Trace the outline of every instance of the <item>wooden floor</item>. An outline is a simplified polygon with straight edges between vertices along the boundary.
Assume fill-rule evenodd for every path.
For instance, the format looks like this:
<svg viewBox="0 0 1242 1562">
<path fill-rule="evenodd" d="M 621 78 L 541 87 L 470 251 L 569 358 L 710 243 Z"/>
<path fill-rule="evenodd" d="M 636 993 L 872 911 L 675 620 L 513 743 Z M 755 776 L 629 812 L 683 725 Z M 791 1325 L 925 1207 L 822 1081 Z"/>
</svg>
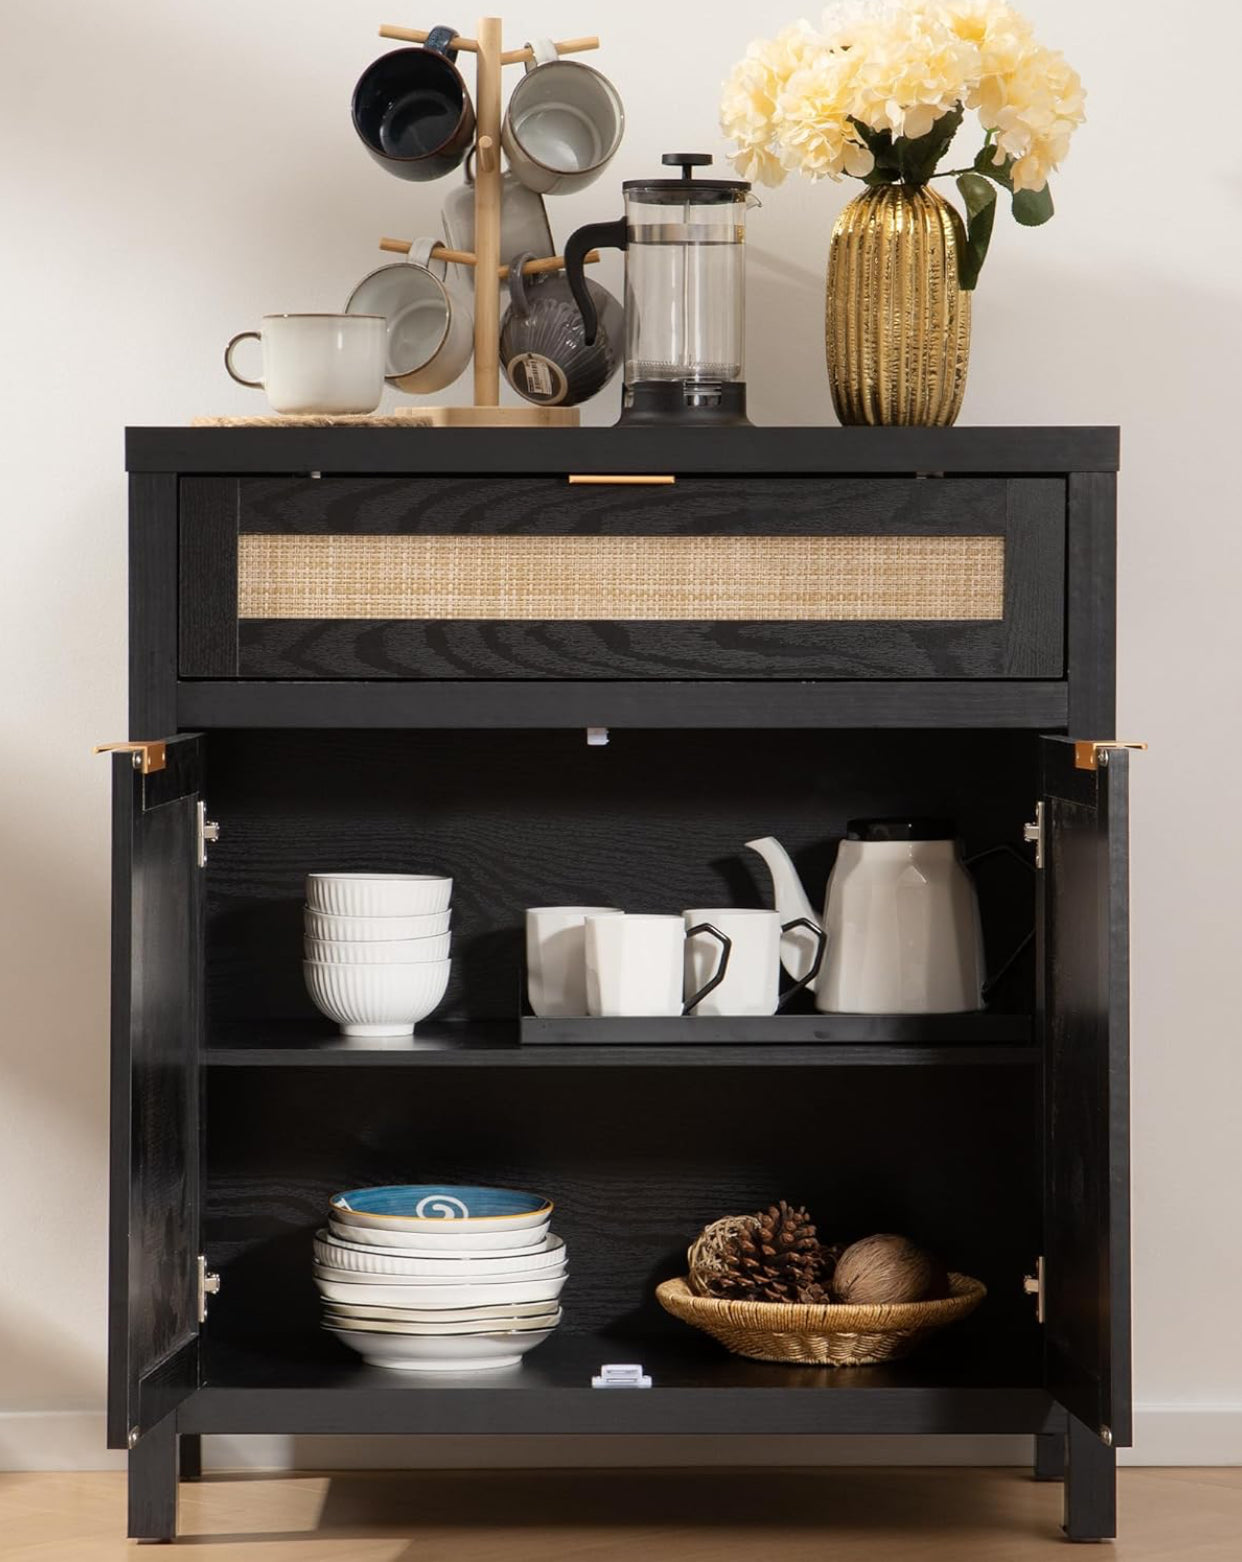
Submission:
<svg viewBox="0 0 1242 1562">
<path fill-rule="evenodd" d="M 526 1472 L 304 1476 L 218 1475 L 182 1487 L 181 1528 L 187 1551 L 211 1562 L 679 1562 L 1019 1562 L 1051 1555 L 1059 1545 L 1060 1486 L 1036 1484 L 1020 1470 L 955 1468 L 882 1470 L 838 1467 L 816 1472 Z M 1242 1469 L 1127 1469 L 1120 1474 L 1121 1538 L 1107 1555 L 1119 1562 L 1238 1562 L 1242 1557 Z M 0 1557 L 5 1562 L 112 1562 L 138 1554 L 124 1539 L 124 1478 L 110 1474 L 0 1474 Z"/>
</svg>

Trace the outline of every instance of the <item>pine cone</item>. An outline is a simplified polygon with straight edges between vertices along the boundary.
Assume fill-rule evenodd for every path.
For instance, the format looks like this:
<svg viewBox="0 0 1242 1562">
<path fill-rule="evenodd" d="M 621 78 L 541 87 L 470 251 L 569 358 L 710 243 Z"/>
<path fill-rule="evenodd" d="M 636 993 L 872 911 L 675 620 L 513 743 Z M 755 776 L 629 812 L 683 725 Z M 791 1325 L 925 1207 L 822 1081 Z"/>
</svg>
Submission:
<svg viewBox="0 0 1242 1562">
<path fill-rule="evenodd" d="M 725 1298 L 756 1301 L 793 1302 L 827 1299 L 821 1279 L 822 1251 L 814 1227 L 805 1208 L 793 1208 L 783 1201 L 756 1215 L 730 1239 L 722 1253 L 720 1269 L 712 1278 L 712 1294 Z"/>
</svg>

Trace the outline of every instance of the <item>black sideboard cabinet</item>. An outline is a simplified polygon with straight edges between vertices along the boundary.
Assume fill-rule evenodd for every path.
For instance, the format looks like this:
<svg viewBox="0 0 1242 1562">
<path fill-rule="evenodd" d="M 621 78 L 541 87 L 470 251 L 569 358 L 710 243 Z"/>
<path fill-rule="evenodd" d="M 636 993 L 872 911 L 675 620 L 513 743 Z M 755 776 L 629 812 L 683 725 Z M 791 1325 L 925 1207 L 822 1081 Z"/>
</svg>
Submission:
<svg viewBox="0 0 1242 1562">
<path fill-rule="evenodd" d="M 1031 1434 L 1037 1478 L 1065 1480 L 1065 1531 L 1074 1540 L 1114 1534 L 1114 1448 L 1130 1442 L 1126 753 L 1114 739 L 1115 429 L 490 431 L 131 429 L 130 736 L 137 747 L 115 756 L 109 1443 L 129 1449 L 131 1536 L 173 1538 L 178 1480 L 198 1473 L 203 1434 Z M 993 853 L 977 874 L 991 966 L 1035 934 L 978 1015 L 823 1017 L 820 1041 L 529 1046 L 518 1041 L 522 908 L 594 901 L 650 910 L 766 901 L 743 842 L 774 833 L 819 896 L 846 818 L 908 813 L 953 817 L 968 852 L 1016 844 L 1036 871 Z M 318 1328 L 310 1240 L 335 1189 L 416 1179 L 497 1183 L 548 1192 L 571 1258 L 563 1327 L 519 1369 L 447 1381 L 369 1369 Z M 985 1306 L 905 1362 L 839 1371 L 747 1362 L 662 1314 L 652 1294 L 703 1222 L 783 1196 L 808 1203 L 832 1236 L 905 1230 L 989 1286 Z M 348 868 L 451 872 L 455 879 L 453 979 L 443 1008 L 405 1052 L 344 1046 L 306 999 L 299 960 L 304 873 Z M 652 1390 L 594 1390 L 591 1373 L 612 1360 L 643 1362 Z"/>
</svg>

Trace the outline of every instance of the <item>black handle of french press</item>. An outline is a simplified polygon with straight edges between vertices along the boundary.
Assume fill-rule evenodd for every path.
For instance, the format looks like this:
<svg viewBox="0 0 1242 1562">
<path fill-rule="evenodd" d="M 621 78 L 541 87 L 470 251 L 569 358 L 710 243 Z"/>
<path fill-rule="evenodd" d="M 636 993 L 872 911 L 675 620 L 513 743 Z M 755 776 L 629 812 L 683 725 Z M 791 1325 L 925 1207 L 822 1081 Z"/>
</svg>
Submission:
<svg viewBox="0 0 1242 1562">
<path fill-rule="evenodd" d="M 593 248 L 613 248 L 625 250 L 628 242 L 626 218 L 622 217 L 614 221 L 587 225 L 577 230 L 570 238 L 565 248 L 565 272 L 584 324 L 584 338 L 587 345 L 594 345 L 598 332 L 598 314 L 585 277 L 585 257 Z"/>
<path fill-rule="evenodd" d="M 662 163 L 667 166 L 679 166 L 682 170 L 683 178 L 688 181 L 692 180 L 692 170 L 697 167 L 706 167 L 711 165 L 713 161 L 713 154 L 699 153 L 667 153 L 662 156 Z"/>
</svg>

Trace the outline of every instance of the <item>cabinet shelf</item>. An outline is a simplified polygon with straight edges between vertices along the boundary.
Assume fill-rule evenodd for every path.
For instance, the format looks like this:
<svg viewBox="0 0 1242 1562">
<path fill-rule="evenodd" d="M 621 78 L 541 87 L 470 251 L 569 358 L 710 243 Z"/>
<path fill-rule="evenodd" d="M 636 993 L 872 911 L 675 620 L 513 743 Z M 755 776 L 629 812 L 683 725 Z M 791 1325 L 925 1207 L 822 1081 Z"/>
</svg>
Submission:
<svg viewBox="0 0 1242 1562">
<path fill-rule="evenodd" d="M 273 1353 L 209 1341 L 204 1358 L 204 1384 L 180 1412 L 181 1431 L 281 1434 L 562 1434 L 1019 1433 L 1043 1430 L 1052 1406 L 1040 1383 L 1038 1343 L 1023 1335 L 1010 1339 L 948 1334 L 905 1363 L 837 1370 L 759 1363 L 731 1355 L 689 1330 L 685 1335 L 634 1337 L 558 1333 L 514 1369 L 456 1376 L 404 1374 L 369 1367 L 325 1336 Z M 589 1383 L 604 1361 L 640 1361 L 655 1381 L 652 1390 L 594 1390 Z"/>
<path fill-rule="evenodd" d="M 521 1045 L 516 1021 L 440 1021 L 421 1026 L 413 1041 L 382 1044 L 346 1040 L 322 1022 L 293 1020 L 232 1022 L 211 1027 L 205 1061 L 213 1067 L 499 1067 L 503 1068 L 624 1067 L 816 1067 L 1036 1065 L 1039 1059 L 1029 1016 L 983 1014 L 952 1016 L 819 1016 L 815 1028 L 822 1033 L 812 1042 L 732 1042 Z"/>
</svg>

